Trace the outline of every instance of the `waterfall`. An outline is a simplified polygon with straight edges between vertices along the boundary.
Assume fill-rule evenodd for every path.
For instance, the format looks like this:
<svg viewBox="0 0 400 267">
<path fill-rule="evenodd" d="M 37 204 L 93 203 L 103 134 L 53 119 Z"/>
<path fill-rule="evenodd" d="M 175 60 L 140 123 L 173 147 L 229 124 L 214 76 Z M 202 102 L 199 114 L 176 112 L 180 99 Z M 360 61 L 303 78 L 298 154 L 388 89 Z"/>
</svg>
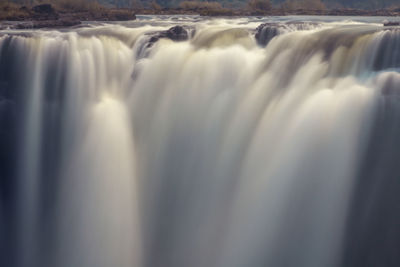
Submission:
<svg viewBox="0 0 400 267">
<path fill-rule="evenodd" d="M 400 244 L 399 180 L 400 108 L 400 28 L 383 28 L 372 19 L 359 22 L 307 18 L 301 21 L 272 18 L 203 19 L 198 17 L 139 17 L 138 21 L 115 24 L 88 23 L 85 27 L 57 30 L 1 30 L 0 38 L 0 265 L 14 267 L 176 267 L 345 266 L 398 266 L 400 259 L 396 249 Z M 182 26 L 187 33 L 188 40 L 177 40 L 163 33 L 176 24 Z"/>
</svg>

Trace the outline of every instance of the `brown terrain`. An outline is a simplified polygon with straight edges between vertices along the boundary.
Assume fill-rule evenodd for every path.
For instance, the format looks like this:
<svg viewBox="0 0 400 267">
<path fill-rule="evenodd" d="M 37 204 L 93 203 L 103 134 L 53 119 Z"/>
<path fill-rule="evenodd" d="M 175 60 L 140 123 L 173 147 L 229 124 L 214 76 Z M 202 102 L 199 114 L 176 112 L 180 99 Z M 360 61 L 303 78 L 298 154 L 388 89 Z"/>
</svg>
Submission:
<svg viewBox="0 0 400 267">
<path fill-rule="evenodd" d="M 400 16 L 400 8 L 373 10 L 345 9 L 346 8 L 336 9 L 316 8 L 315 9 L 289 8 L 282 7 L 278 8 L 274 8 L 269 4 L 266 6 L 264 0 L 251 0 L 246 8 L 238 9 L 223 8 L 219 2 L 207 2 L 185 1 L 177 8 L 162 8 L 154 3 L 147 8 L 125 9 L 107 8 L 95 2 L 79 6 L 75 5 L 68 5 L 68 1 L 61 2 L 57 5 L 45 4 L 30 6 L 19 5 L 11 3 L 0 3 L 0 29 L 8 27 L 20 29 L 31 28 L 43 28 L 66 27 L 76 26 L 82 23 L 82 21 L 124 21 L 137 19 L 135 14 L 170 15 L 171 14 L 183 14 L 209 16 L 273 16 L 296 15 L 316 15 L 347 16 L 385 16 L 389 17 Z M 385 26 L 399 26 L 398 22 L 388 22 Z"/>
<path fill-rule="evenodd" d="M 8 3 L 4 4 L 0 4 L 0 29 L 6 26 L 20 29 L 27 28 L 42 28 L 67 27 L 79 25 L 83 21 L 124 21 L 136 19 L 135 12 L 129 9 L 121 9 L 107 8 L 97 4 L 77 7 L 73 6 L 56 6 L 49 4 L 42 4 L 29 7 L 27 6 Z"/>
</svg>

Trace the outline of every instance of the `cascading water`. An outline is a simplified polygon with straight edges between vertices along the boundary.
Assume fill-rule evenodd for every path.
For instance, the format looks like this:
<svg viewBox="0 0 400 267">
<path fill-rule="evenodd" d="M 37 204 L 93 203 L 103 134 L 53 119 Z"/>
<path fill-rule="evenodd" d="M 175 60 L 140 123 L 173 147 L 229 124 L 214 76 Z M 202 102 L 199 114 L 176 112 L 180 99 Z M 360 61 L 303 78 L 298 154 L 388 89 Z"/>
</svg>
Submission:
<svg viewBox="0 0 400 267">
<path fill-rule="evenodd" d="M 66 30 L 0 30 L 0 265 L 14 267 L 111 267 L 177 267 L 392 266 L 400 265 L 400 213 L 398 206 L 400 187 L 400 155 L 397 148 L 400 143 L 400 28 L 382 28 L 370 18 L 362 22 L 336 22 L 329 18 L 301 18 L 301 24 L 282 18 L 268 19 L 247 18 L 227 20 L 208 20 L 197 17 L 139 17 L 138 21 L 121 24 L 89 24 L 84 27 Z M 188 32 L 189 40 L 177 42 L 155 35 L 175 25 L 182 25 Z"/>
</svg>

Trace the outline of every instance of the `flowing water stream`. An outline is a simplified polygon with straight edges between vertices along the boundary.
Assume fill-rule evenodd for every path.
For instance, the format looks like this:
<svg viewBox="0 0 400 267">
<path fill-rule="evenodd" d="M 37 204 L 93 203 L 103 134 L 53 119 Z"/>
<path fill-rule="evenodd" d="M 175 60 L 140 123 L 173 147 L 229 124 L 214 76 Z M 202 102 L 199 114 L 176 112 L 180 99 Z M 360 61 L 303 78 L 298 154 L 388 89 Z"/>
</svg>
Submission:
<svg viewBox="0 0 400 267">
<path fill-rule="evenodd" d="M 78 28 L 54 30 L 1 30 L 0 38 L 0 266 L 10 267 L 273 267 L 400 266 L 400 28 L 381 26 L 382 18 L 365 18 L 299 17 L 206 19 L 195 16 L 139 16 L 137 21 L 111 24 L 90 23 Z M 184 26 L 189 40 L 177 42 L 163 37 L 155 41 L 150 38 L 176 25 Z"/>
</svg>

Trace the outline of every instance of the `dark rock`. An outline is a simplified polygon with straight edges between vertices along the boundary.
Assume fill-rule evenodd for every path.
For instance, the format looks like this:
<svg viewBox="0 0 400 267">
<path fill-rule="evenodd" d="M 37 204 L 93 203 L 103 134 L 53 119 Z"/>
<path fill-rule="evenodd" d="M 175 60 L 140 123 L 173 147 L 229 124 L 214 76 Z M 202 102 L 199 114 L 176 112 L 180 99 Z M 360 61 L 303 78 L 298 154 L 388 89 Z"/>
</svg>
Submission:
<svg viewBox="0 0 400 267">
<path fill-rule="evenodd" d="M 29 11 L 28 7 L 24 6 L 23 6 L 19 8 L 20 11 L 29 12 Z"/>
<path fill-rule="evenodd" d="M 57 23 L 58 25 L 55 27 L 71 27 L 76 26 L 81 24 L 81 21 L 79 20 L 69 20 L 61 19 L 63 20 L 58 20 Z"/>
<path fill-rule="evenodd" d="M 174 26 L 166 31 L 165 34 L 166 38 L 170 39 L 174 41 L 184 41 L 188 39 L 188 32 L 181 26 Z"/>
<path fill-rule="evenodd" d="M 115 12 L 113 20 L 121 21 L 125 21 L 134 20 L 136 19 L 136 15 L 132 12 Z"/>
<path fill-rule="evenodd" d="M 39 13 L 44 13 L 48 14 L 55 13 L 55 9 L 53 8 L 51 4 L 39 4 L 41 5 L 37 5 L 32 8 L 34 12 Z"/>
<path fill-rule="evenodd" d="M 188 31 L 184 28 L 181 26 L 175 26 L 165 31 L 159 32 L 153 35 L 149 40 L 147 47 L 150 47 L 160 39 L 163 38 L 169 39 L 175 41 L 184 41 L 189 39 Z"/>
<path fill-rule="evenodd" d="M 385 27 L 394 26 L 400 26 L 400 22 L 385 22 L 384 25 Z"/>
<path fill-rule="evenodd" d="M 34 20 L 57 20 L 59 16 L 55 9 L 49 4 L 42 4 L 40 5 L 34 6 L 32 9 L 34 12 L 33 16 L 32 16 Z"/>
<path fill-rule="evenodd" d="M 153 36 L 149 39 L 149 43 L 151 43 L 151 44 L 156 42 L 161 38 L 158 36 Z"/>
<path fill-rule="evenodd" d="M 266 23 L 259 25 L 256 29 L 256 31 L 255 38 L 258 44 L 262 46 L 266 46 L 275 36 L 279 35 L 279 30 L 277 26 Z"/>
</svg>

